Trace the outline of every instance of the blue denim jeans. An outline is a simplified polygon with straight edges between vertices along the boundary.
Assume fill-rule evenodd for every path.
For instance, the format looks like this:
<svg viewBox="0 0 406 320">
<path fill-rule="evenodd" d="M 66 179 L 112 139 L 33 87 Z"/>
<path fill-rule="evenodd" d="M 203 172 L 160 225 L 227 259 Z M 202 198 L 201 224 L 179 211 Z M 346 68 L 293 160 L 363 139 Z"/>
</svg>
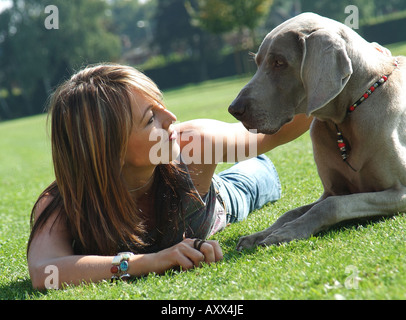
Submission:
<svg viewBox="0 0 406 320">
<path fill-rule="evenodd" d="M 224 203 L 227 217 L 227 223 L 231 223 L 244 220 L 252 211 L 260 208 L 269 202 L 273 202 L 281 198 L 281 184 L 276 169 L 270 159 L 263 155 L 254 158 L 240 162 L 228 169 L 223 171 L 218 174 L 213 176 L 213 182 L 215 187 Z"/>
</svg>

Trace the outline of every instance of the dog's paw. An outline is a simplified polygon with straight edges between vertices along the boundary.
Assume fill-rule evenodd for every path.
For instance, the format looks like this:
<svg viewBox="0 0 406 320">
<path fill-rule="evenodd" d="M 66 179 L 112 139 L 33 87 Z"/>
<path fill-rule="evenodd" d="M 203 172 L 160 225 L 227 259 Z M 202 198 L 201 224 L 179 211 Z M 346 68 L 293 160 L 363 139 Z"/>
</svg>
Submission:
<svg viewBox="0 0 406 320">
<path fill-rule="evenodd" d="M 264 233 L 264 231 L 250 235 L 241 237 L 236 247 L 236 251 L 240 251 L 244 249 L 250 249 L 256 246 L 265 239 L 268 235 L 268 233 Z"/>
<path fill-rule="evenodd" d="M 280 244 L 289 242 L 295 239 L 294 237 L 290 237 L 285 235 L 282 233 L 273 233 L 258 243 L 258 245 L 263 246 L 280 245 Z"/>
<path fill-rule="evenodd" d="M 257 244 L 262 246 L 279 245 L 283 243 L 287 243 L 294 240 L 298 240 L 301 239 L 306 238 L 311 235 L 310 234 L 308 235 L 303 232 L 303 230 L 297 229 L 292 227 L 292 224 L 287 223 L 284 227 L 274 231 L 271 233 L 261 241 Z"/>
<path fill-rule="evenodd" d="M 245 236 L 240 238 L 237 244 L 236 249 L 237 251 L 241 251 L 245 249 L 249 249 L 254 247 L 255 245 L 256 247 L 256 243 L 262 241 L 262 238 L 258 240 L 254 237 L 252 235 L 250 236 Z"/>
</svg>

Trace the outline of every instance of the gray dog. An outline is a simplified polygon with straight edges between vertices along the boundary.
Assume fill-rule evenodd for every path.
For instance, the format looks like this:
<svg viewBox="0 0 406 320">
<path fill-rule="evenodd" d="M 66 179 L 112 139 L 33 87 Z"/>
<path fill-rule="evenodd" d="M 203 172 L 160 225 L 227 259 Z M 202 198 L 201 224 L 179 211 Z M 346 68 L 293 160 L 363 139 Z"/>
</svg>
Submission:
<svg viewBox="0 0 406 320">
<path fill-rule="evenodd" d="M 255 58 L 258 68 L 257 72 L 229 107 L 229 112 L 242 122 L 247 129 L 255 128 L 260 132 L 270 134 L 277 132 L 283 125 L 291 121 L 296 114 L 305 113 L 314 118 L 310 130 L 315 161 L 325 191 L 317 202 L 286 212 L 266 230 L 241 238 L 237 246 L 238 250 L 259 245 L 271 245 L 306 238 L 342 221 L 379 216 L 387 216 L 406 211 L 406 57 L 393 57 L 377 50 L 378 46 L 366 41 L 350 28 L 338 22 L 310 13 L 304 13 L 285 22 L 268 34 L 261 45 Z"/>
</svg>

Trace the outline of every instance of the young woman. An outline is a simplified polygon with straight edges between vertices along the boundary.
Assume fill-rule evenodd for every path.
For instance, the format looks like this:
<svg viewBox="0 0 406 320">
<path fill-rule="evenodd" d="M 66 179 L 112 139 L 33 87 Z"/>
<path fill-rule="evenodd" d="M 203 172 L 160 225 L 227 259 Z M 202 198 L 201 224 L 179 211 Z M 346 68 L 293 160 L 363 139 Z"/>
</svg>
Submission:
<svg viewBox="0 0 406 320">
<path fill-rule="evenodd" d="M 56 180 L 39 197 L 33 208 L 31 216 L 32 229 L 27 249 L 29 271 L 34 288 L 42 289 L 47 287 L 47 265 L 58 269 L 55 288 L 64 283 L 75 284 L 106 279 L 145 275 L 151 272 L 161 273 L 173 267 L 179 267 L 184 270 L 199 266 L 202 262 L 211 263 L 222 260 L 222 252 L 217 241 L 202 240 L 224 228 L 227 223 L 242 220 L 252 211 L 280 197 L 279 179 L 271 161 L 263 155 L 244 161 L 254 143 L 255 157 L 299 136 L 308 129 L 310 120 L 303 115 L 297 116 L 292 123 L 284 126 L 277 134 L 270 136 L 248 132 L 241 124 L 232 124 L 211 120 L 197 120 L 175 124 L 176 117 L 163 106 L 162 95 L 156 85 L 142 73 L 128 66 L 104 64 L 88 67 L 80 71 L 59 87 L 52 96 L 50 106 L 52 156 Z M 230 154 L 235 155 L 237 164 L 216 176 L 215 171 L 217 163 L 230 159 Z"/>
</svg>

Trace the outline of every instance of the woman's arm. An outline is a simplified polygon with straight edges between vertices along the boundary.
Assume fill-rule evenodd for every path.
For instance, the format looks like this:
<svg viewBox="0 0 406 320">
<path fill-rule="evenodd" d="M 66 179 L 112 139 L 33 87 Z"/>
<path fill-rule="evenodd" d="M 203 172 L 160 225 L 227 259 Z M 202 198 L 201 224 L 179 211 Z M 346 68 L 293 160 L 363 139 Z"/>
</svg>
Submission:
<svg viewBox="0 0 406 320">
<path fill-rule="evenodd" d="M 181 149 L 182 158 L 188 166 L 196 188 L 201 195 L 206 194 L 210 187 L 212 175 L 214 174 L 217 164 L 221 162 L 228 162 L 232 163 L 245 160 L 267 152 L 278 146 L 294 140 L 308 130 L 312 119 L 303 114 L 295 116 L 292 122 L 285 125 L 276 133 L 272 135 L 259 134 L 249 131 L 240 123 L 227 123 L 215 120 L 194 120 L 183 123 L 177 124 L 175 128 L 180 134 L 179 144 Z"/>
<path fill-rule="evenodd" d="M 258 155 L 269 151 L 273 149 L 278 146 L 282 145 L 294 140 L 299 137 L 306 132 L 307 132 L 313 119 L 312 117 L 308 117 L 304 114 L 297 114 L 291 122 L 284 125 L 276 134 L 270 135 L 258 134 L 257 147 L 258 145 Z"/>
<path fill-rule="evenodd" d="M 271 135 L 261 134 L 254 131 L 249 131 L 240 123 L 227 123 L 215 120 L 204 119 L 194 120 L 182 123 L 176 125 L 176 129 L 180 134 L 179 142 L 184 161 L 188 164 L 195 164 L 212 165 L 221 162 L 237 162 L 262 154 L 271 150 L 278 146 L 294 140 L 308 130 L 312 119 L 303 114 L 299 114 L 289 123 L 284 125 L 277 133 Z"/>
<path fill-rule="evenodd" d="M 224 151 L 222 162 L 229 162 L 230 157 L 232 162 L 239 162 L 265 153 L 279 146 L 287 143 L 299 137 L 309 129 L 312 119 L 303 114 L 300 114 L 295 116 L 291 122 L 284 125 L 277 133 L 270 135 L 249 131 L 240 123 L 224 126 L 223 131 L 227 145 Z"/>
<path fill-rule="evenodd" d="M 28 253 L 28 265 L 33 287 L 37 289 L 59 288 L 63 283 L 76 285 L 85 282 L 96 282 L 110 279 L 112 275 L 111 271 L 113 256 L 79 255 L 75 255 L 71 246 L 72 241 L 68 231 L 62 220 L 57 218 L 57 214 L 53 214 L 33 238 Z M 181 243 L 156 253 L 130 256 L 128 273 L 133 276 L 145 275 L 151 272 L 160 273 L 177 266 L 185 270 L 198 266 L 203 262 L 210 263 L 222 260 L 222 253 L 219 244 L 215 241 L 207 241 L 201 246 L 200 251 L 193 248 L 193 239 L 184 239 Z M 38 213 L 49 202 L 49 198 L 43 198 L 38 205 Z"/>
</svg>

